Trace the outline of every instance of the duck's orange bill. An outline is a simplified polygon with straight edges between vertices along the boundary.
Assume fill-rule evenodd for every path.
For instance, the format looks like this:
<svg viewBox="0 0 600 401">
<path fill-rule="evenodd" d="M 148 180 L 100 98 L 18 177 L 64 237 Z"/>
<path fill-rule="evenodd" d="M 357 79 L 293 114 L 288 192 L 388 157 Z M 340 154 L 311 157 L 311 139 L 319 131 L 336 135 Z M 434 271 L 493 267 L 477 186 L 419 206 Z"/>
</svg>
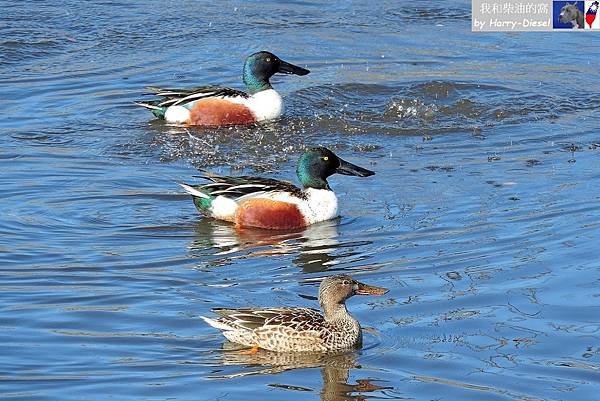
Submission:
<svg viewBox="0 0 600 401">
<path fill-rule="evenodd" d="M 389 289 L 381 287 L 372 286 L 357 282 L 358 286 L 358 287 L 355 291 L 356 296 L 357 295 L 382 295 L 386 294 L 389 290 Z"/>
</svg>

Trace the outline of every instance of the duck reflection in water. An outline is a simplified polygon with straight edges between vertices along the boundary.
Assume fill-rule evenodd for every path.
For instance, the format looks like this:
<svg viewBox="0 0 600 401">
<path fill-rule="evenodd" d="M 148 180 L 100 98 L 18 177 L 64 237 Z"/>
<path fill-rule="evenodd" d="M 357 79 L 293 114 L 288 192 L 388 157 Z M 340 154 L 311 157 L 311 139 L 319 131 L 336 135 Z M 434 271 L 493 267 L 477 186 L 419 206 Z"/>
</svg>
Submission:
<svg viewBox="0 0 600 401">
<path fill-rule="evenodd" d="M 278 255 L 296 255 L 294 263 L 303 269 L 307 273 L 327 271 L 328 267 L 336 264 L 336 252 L 341 247 L 338 238 L 338 220 L 332 220 L 318 223 L 302 229 L 278 231 L 250 228 L 236 228 L 230 224 L 208 219 L 199 222 L 196 226 L 196 237 L 190 245 L 192 252 L 201 251 L 204 255 L 206 250 L 216 248 L 220 250 L 212 255 L 232 257 L 237 253 L 243 253 L 245 257 L 258 257 Z"/>
<path fill-rule="evenodd" d="M 391 390 L 393 387 L 376 384 L 377 379 L 357 379 L 355 384 L 349 383 L 350 369 L 363 369 L 356 361 L 357 357 L 357 352 L 333 353 L 279 353 L 261 350 L 254 354 L 240 353 L 239 345 L 229 342 L 225 342 L 219 360 L 219 366 L 241 366 L 245 368 L 258 368 L 243 372 L 209 377 L 216 379 L 228 379 L 253 375 L 270 374 L 275 374 L 291 370 L 300 369 L 321 368 L 322 386 L 320 391 L 321 401 L 361 401 L 373 396 L 364 396 L 364 393 L 380 392 L 384 390 Z M 315 389 L 281 383 L 272 383 L 268 386 L 287 390 L 306 391 L 318 391 Z"/>
</svg>

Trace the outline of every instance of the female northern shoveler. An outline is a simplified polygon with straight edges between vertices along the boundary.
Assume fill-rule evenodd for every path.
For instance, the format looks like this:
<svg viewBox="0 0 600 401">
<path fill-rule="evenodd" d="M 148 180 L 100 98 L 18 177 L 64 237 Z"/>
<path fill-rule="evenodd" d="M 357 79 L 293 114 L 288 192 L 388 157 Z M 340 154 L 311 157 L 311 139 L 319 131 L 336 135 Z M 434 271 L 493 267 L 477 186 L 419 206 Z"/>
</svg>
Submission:
<svg viewBox="0 0 600 401">
<path fill-rule="evenodd" d="M 307 308 L 269 308 L 213 309 L 220 317 L 215 319 L 201 316 L 210 325 L 221 330 L 224 336 L 230 341 L 251 347 L 253 353 L 260 348 L 280 352 L 316 352 L 337 351 L 357 347 L 362 344 L 361 324 L 347 312 L 345 301 L 353 295 L 383 295 L 389 291 L 385 288 L 370 286 L 356 281 L 347 275 L 338 275 L 325 278 L 320 285 L 319 294 L 319 302 L 325 314 L 321 315 L 318 310 Z"/>
<path fill-rule="evenodd" d="M 155 116 L 172 123 L 206 126 L 217 126 L 253 123 L 277 118 L 281 115 L 283 107 L 282 98 L 272 87 L 269 81 L 270 77 L 277 73 L 304 75 L 309 74 L 309 70 L 293 65 L 282 60 L 270 52 L 262 51 L 250 55 L 246 60 L 243 72 L 243 79 L 249 93 L 233 89 L 214 86 L 206 86 L 189 89 L 172 89 L 150 88 L 156 95 L 165 99 L 148 102 L 138 102 L 136 103 L 151 110 Z"/>
<path fill-rule="evenodd" d="M 329 150 L 323 147 L 316 147 L 308 150 L 300 157 L 297 168 L 297 175 L 304 188 L 303 190 L 286 181 L 246 176 L 236 177 L 209 175 L 202 176 L 213 183 L 197 186 L 180 184 L 193 198 L 194 203 L 202 214 L 218 219 L 235 223 L 239 227 L 255 227 L 269 229 L 292 229 L 304 227 L 320 221 L 332 219 L 338 216 L 338 206 L 337 197 L 328 185 L 327 178 L 335 173 L 365 177 L 376 173 L 342 160 Z"/>
</svg>

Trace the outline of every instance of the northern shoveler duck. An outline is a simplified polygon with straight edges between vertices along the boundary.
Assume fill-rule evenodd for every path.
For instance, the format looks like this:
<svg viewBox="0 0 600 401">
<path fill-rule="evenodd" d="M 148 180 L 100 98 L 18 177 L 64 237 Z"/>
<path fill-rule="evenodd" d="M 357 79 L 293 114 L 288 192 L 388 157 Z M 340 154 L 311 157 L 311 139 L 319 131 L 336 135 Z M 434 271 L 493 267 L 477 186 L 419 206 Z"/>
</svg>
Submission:
<svg viewBox="0 0 600 401">
<path fill-rule="evenodd" d="M 374 175 L 374 172 L 343 160 L 325 147 L 316 147 L 308 150 L 300 157 L 297 167 L 297 175 L 304 189 L 300 189 L 289 182 L 265 178 L 246 176 L 235 177 L 206 174 L 202 177 L 213 182 L 203 185 L 180 184 L 193 198 L 194 204 L 201 213 L 210 217 L 235 223 L 237 227 L 253 227 L 269 229 L 296 229 L 318 222 L 332 219 L 338 216 L 338 199 L 327 182 L 327 178 L 336 173 L 364 177 Z"/>
<path fill-rule="evenodd" d="M 251 353 L 261 349 L 279 352 L 319 352 L 338 351 L 358 347 L 362 344 L 361 325 L 347 311 L 345 301 L 353 295 L 382 295 L 388 292 L 386 288 L 371 286 L 355 281 L 350 275 L 338 275 L 325 278 L 319 287 L 319 303 L 324 312 L 324 316 L 317 310 L 309 308 L 272 308 L 212 309 L 220 318 L 200 317 L 209 324 L 220 330 L 228 340 L 251 348 Z"/>
<path fill-rule="evenodd" d="M 206 86 L 189 89 L 172 89 L 150 88 L 155 94 L 165 99 L 148 102 L 135 102 L 151 110 L 155 116 L 171 123 L 205 126 L 218 126 L 244 124 L 249 124 L 277 118 L 281 115 L 283 108 L 282 98 L 272 87 L 269 80 L 275 73 L 306 75 L 311 71 L 286 62 L 269 52 L 263 51 L 250 55 L 246 60 L 243 71 L 243 80 L 249 93 L 229 88 L 214 86 Z"/>
</svg>

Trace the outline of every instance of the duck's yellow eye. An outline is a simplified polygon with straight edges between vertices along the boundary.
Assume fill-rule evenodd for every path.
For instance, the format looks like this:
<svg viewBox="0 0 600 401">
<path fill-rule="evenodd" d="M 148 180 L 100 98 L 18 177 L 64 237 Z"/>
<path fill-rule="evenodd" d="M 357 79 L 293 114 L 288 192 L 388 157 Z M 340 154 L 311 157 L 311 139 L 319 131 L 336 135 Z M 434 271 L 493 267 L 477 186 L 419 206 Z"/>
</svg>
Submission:
<svg viewBox="0 0 600 401">
<path fill-rule="evenodd" d="M 271 62 L 271 58 L 269 57 L 267 57 L 266 60 L 267 62 Z"/>
<path fill-rule="evenodd" d="M 324 161 L 328 161 L 330 159 L 326 156 L 324 157 L 323 158 Z"/>
</svg>

